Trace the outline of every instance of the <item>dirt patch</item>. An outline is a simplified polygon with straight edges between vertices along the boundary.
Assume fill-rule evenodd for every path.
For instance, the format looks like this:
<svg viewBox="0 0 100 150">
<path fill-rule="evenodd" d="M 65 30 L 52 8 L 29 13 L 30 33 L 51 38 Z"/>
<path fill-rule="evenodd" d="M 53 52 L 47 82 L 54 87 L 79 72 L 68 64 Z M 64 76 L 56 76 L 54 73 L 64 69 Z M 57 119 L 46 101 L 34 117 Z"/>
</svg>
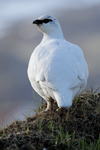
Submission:
<svg viewBox="0 0 100 150">
<path fill-rule="evenodd" d="M 4 129 L 0 131 L 0 150 L 21 150 L 19 149 L 28 150 L 61 150 L 59 149 L 64 150 L 66 149 L 71 150 L 90 150 L 88 149 L 95 150 L 99 150 L 100 146 L 100 95 L 99 93 L 95 95 L 91 93 L 87 93 L 79 96 L 74 100 L 72 106 L 68 109 L 70 110 L 62 109 L 56 112 L 57 106 L 56 102 L 53 111 L 51 111 L 44 113 L 40 113 L 38 112 L 35 116 L 28 118 L 24 121 L 16 121 L 11 124 Z M 40 110 L 41 111 L 45 109 L 46 108 L 46 104 L 44 104 Z"/>
</svg>

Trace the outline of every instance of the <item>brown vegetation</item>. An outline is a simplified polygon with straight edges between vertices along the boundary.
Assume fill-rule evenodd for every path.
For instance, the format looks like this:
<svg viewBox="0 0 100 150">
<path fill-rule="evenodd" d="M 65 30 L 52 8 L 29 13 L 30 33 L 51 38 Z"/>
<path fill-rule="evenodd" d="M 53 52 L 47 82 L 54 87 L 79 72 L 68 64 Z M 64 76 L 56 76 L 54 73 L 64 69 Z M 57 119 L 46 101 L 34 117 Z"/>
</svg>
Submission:
<svg viewBox="0 0 100 150">
<path fill-rule="evenodd" d="M 67 149 L 70 150 L 99 150 L 100 148 L 100 94 L 87 93 L 79 96 L 75 98 L 72 105 L 69 109 L 70 110 L 62 109 L 56 112 L 57 106 L 56 102 L 55 104 L 54 109 L 55 110 L 44 113 L 37 112 L 33 117 L 28 118 L 24 121 L 16 121 L 0 131 L 0 150 L 14 150 L 12 149 L 18 150 L 22 149 L 23 150 L 63 150 Z M 40 111 L 44 109 L 45 109 L 46 105 L 45 103 L 39 110 Z"/>
</svg>

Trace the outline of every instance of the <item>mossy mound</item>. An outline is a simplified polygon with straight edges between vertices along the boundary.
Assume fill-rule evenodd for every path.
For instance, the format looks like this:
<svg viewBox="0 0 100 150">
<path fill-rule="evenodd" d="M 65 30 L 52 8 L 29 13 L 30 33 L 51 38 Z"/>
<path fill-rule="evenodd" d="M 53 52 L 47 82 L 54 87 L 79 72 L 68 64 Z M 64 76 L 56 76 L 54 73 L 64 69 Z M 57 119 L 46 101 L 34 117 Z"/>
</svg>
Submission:
<svg viewBox="0 0 100 150">
<path fill-rule="evenodd" d="M 16 121 L 11 124 L 4 129 L 0 131 L 0 150 L 21 150 L 19 149 L 26 150 L 66 150 L 64 149 L 71 150 L 99 150 L 100 148 L 100 94 L 87 93 L 79 96 L 75 98 L 72 105 L 69 109 L 70 110 L 62 109 L 56 112 L 57 106 L 56 102 L 54 105 L 54 109 L 55 110 L 44 113 L 37 112 L 33 117 L 28 118 L 24 121 Z M 40 110 L 41 111 L 45 109 L 46 108 L 46 104 L 44 104 Z"/>
</svg>

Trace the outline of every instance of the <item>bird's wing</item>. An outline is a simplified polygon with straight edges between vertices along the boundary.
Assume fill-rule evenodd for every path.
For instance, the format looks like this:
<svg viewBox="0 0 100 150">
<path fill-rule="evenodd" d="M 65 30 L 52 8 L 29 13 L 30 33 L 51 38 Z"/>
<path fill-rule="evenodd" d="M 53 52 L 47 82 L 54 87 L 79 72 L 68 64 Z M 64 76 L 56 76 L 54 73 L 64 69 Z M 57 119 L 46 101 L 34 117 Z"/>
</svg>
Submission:
<svg viewBox="0 0 100 150">
<path fill-rule="evenodd" d="M 74 89 L 80 87 L 81 87 L 87 82 L 88 74 L 89 76 L 88 71 L 88 67 L 85 60 L 82 50 L 77 46 L 72 44 L 72 49 L 73 47 L 72 52 L 73 58 L 73 62 L 75 65 L 73 69 L 75 70 L 75 74 L 73 75 L 74 77 L 76 73 L 76 77 L 74 81 L 73 79 L 73 83 L 70 85 L 70 89 Z"/>
</svg>

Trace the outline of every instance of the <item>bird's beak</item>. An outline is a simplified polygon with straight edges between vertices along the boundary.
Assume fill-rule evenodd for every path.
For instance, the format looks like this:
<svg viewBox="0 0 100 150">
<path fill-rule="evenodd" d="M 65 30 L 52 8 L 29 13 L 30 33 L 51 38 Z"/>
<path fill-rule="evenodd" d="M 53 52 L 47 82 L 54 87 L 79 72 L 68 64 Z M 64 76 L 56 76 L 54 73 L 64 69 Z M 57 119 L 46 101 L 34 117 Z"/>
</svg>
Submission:
<svg viewBox="0 0 100 150">
<path fill-rule="evenodd" d="M 35 20 L 34 22 L 33 20 L 33 24 L 37 24 L 37 25 L 41 24 L 41 20 Z"/>
</svg>

